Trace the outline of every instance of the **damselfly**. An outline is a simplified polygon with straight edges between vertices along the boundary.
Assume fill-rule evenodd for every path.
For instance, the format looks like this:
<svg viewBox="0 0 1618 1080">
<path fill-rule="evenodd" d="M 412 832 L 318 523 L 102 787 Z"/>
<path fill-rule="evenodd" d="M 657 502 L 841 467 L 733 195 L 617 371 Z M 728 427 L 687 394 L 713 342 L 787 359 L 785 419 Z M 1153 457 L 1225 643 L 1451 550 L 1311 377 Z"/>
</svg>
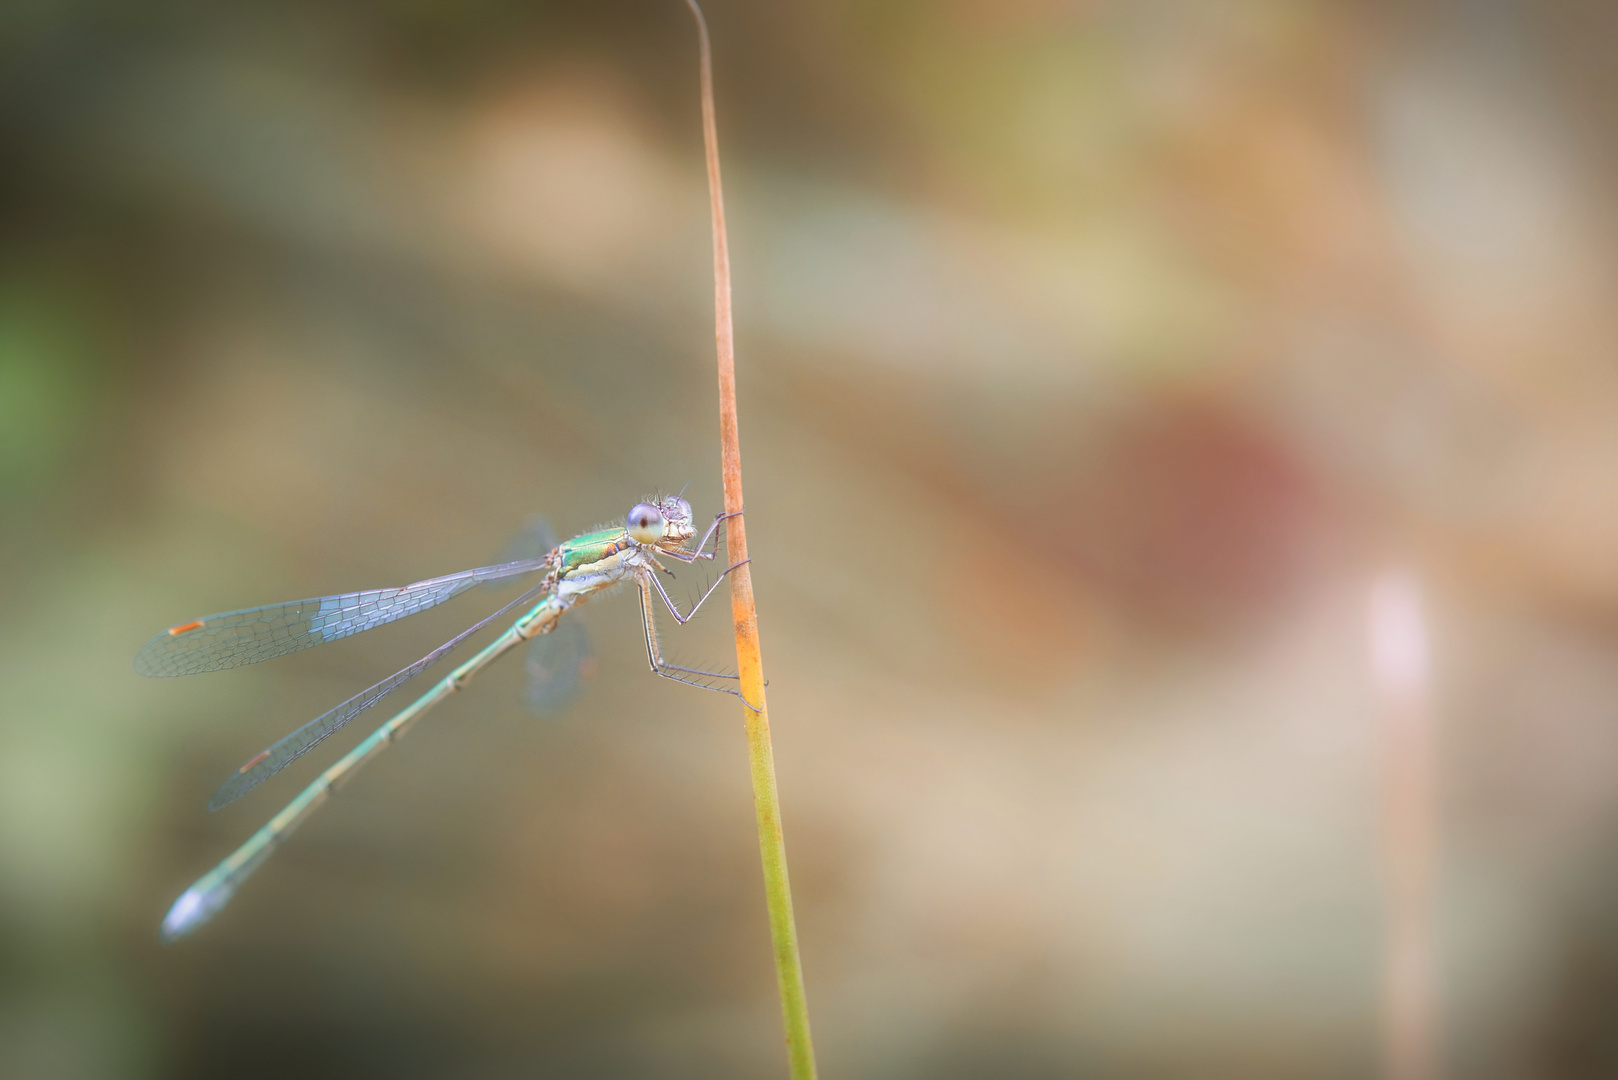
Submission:
<svg viewBox="0 0 1618 1080">
<path fill-rule="evenodd" d="M 680 625 L 688 621 L 736 565 L 728 567 L 686 613 L 681 612 L 657 575 L 670 572 L 659 560 L 664 557 L 688 564 L 715 558 L 707 545 L 729 514 L 719 514 L 694 549 L 686 546 L 695 534 L 691 508 L 683 498 L 672 496 L 633 506 L 622 525 L 580 535 L 535 558 L 519 559 L 398 587 L 301 600 L 209 616 L 173 627 L 155 636 L 135 658 L 136 671 L 147 676 L 172 676 L 219 670 L 262 661 L 349 636 L 431 608 L 476 586 L 541 573 L 541 582 L 414 663 L 307 724 L 251 758 L 218 789 L 208 806 L 216 810 L 249 792 L 490 623 L 537 599 L 510 627 L 331 766 L 237 850 L 183 893 L 163 920 L 162 935 L 171 941 L 210 920 L 284 839 L 358 767 L 400 736 L 415 720 L 517 644 L 553 632 L 566 612 L 614 586 L 633 582 L 638 592 L 648 660 L 654 674 L 688 684 L 741 696 L 739 689 L 721 683 L 736 676 L 673 665 L 664 659 L 654 618 L 654 603 L 660 599 Z"/>
</svg>

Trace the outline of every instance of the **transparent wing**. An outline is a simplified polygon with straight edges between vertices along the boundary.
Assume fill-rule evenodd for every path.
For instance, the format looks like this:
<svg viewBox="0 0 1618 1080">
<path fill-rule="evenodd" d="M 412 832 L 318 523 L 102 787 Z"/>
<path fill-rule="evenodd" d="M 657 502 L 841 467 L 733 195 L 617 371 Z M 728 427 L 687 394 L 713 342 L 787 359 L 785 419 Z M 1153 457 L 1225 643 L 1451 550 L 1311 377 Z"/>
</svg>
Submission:
<svg viewBox="0 0 1618 1080">
<path fill-rule="evenodd" d="M 545 518 L 540 515 L 532 515 L 526 519 L 523 525 L 497 558 L 502 563 L 541 560 L 558 545 L 558 537 Z"/>
<path fill-rule="evenodd" d="M 549 587 L 542 583 L 513 600 L 435 649 L 419 660 L 350 699 L 283 738 L 248 761 L 219 788 L 209 802 L 209 810 L 217 810 L 241 797 L 271 777 L 426 668 L 451 651 L 467 638 L 514 609 L 531 601 Z"/>
<path fill-rule="evenodd" d="M 525 667 L 528 677 L 524 703 L 531 712 L 541 714 L 556 712 L 566 705 L 593 673 L 595 664 L 589 636 L 578 612 L 559 622 L 551 632 L 534 638 L 529 645 L 525 659 Z"/>
<path fill-rule="evenodd" d="M 412 615 L 444 602 L 479 583 L 493 582 L 544 570 L 544 556 L 509 561 L 398 587 L 300 600 L 212 615 L 170 628 L 151 639 L 134 658 L 137 673 L 155 678 L 219 670 L 259 662 L 339 639 Z"/>
</svg>

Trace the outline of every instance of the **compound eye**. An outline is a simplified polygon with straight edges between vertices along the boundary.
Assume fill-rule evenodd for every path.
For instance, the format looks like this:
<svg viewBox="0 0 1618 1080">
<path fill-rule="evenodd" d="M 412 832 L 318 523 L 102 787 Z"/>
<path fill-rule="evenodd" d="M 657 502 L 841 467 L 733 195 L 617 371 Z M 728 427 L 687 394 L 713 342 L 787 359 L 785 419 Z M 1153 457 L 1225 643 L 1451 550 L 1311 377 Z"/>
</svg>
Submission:
<svg viewBox="0 0 1618 1080">
<path fill-rule="evenodd" d="M 692 520 L 692 512 L 689 502 L 678 496 L 672 496 L 664 500 L 663 506 L 666 518 L 671 521 L 678 523 L 687 524 Z"/>
<path fill-rule="evenodd" d="M 656 506 L 646 503 L 640 503 L 633 507 L 626 517 L 626 530 L 633 539 L 642 544 L 652 544 L 662 539 L 664 535 L 664 517 Z"/>
</svg>

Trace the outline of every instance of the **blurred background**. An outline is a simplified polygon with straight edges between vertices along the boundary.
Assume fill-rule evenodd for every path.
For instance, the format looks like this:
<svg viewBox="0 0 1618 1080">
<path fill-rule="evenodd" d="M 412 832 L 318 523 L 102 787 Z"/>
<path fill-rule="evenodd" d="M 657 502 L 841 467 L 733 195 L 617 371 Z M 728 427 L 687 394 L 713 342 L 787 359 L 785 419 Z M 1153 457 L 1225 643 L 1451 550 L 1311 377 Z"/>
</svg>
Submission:
<svg viewBox="0 0 1618 1080">
<path fill-rule="evenodd" d="M 1437 1054 L 1452 1077 L 1618 1076 L 1618 247 L 1611 195 L 1618 166 L 1618 18 L 1593 3 L 1005 0 L 709 3 L 734 262 L 748 523 L 807 982 L 822 1074 L 829 1077 L 1359 1078 L 1380 1073 L 1385 945 L 1403 895 L 1436 972 Z M 591 605 L 595 678 L 559 715 L 526 714 L 520 661 L 496 667 L 346 786 L 201 933 L 165 948 L 156 929 L 170 902 L 368 729 L 363 721 L 222 813 L 204 811 L 216 784 L 257 749 L 418 656 L 499 602 L 485 591 L 395 626 L 258 667 L 167 682 L 134 676 L 130 658 L 153 632 L 211 611 L 404 582 L 491 562 L 532 512 L 568 536 L 682 484 L 703 520 L 720 504 L 708 238 L 692 25 L 677 1 L 177 5 L 13 0 L 0 27 L 0 1071 L 16 1077 L 758 1077 L 786 1072 L 738 706 L 648 676 L 629 595 Z M 724 602 L 673 640 L 686 660 L 729 663 Z M 1390 688 L 1374 676 L 1370 598 L 1379 579 L 1395 594 Z M 1419 722 L 1433 752 L 1398 763 L 1389 715 Z M 1397 850 L 1414 853 L 1411 891 L 1387 888 Z M 1389 799 L 1390 775 L 1413 775 L 1414 800 Z"/>
</svg>

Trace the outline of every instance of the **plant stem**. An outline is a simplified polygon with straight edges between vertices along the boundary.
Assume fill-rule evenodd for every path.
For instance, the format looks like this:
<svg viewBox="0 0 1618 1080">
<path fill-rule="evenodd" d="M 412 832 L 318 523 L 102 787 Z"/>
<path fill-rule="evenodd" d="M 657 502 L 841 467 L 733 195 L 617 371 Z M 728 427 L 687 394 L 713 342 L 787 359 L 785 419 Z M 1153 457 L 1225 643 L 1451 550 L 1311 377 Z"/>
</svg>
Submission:
<svg viewBox="0 0 1618 1080">
<path fill-rule="evenodd" d="M 755 604 L 747 553 L 745 517 L 738 515 L 726 520 L 727 557 L 740 565 L 729 575 L 740 687 L 745 700 L 744 717 L 767 904 L 792 1080 L 812 1080 L 816 1075 L 804 985 L 793 912 L 767 711 Z M 714 250 L 715 315 L 725 511 L 735 514 L 744 508 L 737 419 L 730 272 L 715 117 L 710 44 L 705 20 L 696 0 L 686 0 L 697 22 L 700 42 L 701 98 Z"/>
</svg>

